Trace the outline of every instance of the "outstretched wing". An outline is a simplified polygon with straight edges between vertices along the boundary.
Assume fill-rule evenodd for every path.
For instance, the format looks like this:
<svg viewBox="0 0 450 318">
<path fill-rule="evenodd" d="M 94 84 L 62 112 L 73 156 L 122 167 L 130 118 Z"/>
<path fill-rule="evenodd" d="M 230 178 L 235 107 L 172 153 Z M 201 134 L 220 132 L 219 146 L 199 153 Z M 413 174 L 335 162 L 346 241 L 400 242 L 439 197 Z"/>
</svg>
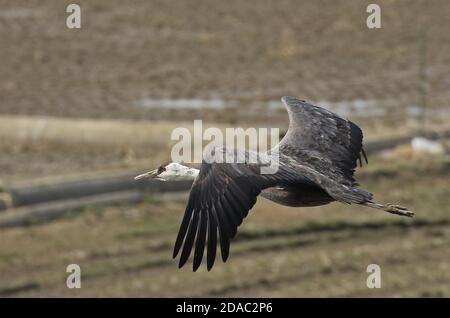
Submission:
<svg viewBox="0 0 450 318">
<path fill-rule="evenodd" d="M 356 184 L 353 175 L 358 159 L 362 166 L 361 153 L 367 164 L 367 158 L 362 146 L 363 135 L 361 129 L 356 125 L 323 108 L 308 103 L 294 97 L 286 96 L 281 99 L 288 111 L 289 119 L 289 128 L 286 134 L 278 146 L 281 153 L 286 155 L 312 167 L 313 168 L 326 174 L 332 176 L 340 182 L 347 185 L 352 186 Z"/>
<path fill-rule="evenodd" d="M 302 177 L 281 167 L 276 174 L 268 175 L 260 174 L 260 168 L 259 164 L 239 163 L 208 163 L 204 161 L 201 166 L 199 174 L 193 184 L 174 248 L 173 257 L 175 258 L 181 250 L 179 267 L 183 266 L 188 259 L 195 242 L 195 248 L 193 262 L 193 270 L 196 271 L 200 265 L 203 257 L 205 246 L 207 250 L 207 270 L 211 269 L 215 261 L 217 244 L 219 239 L 222 258 L 225 263 L 229 255 L 230 241 L 236 235 L 238 227 L 254 205 L 261 190 L 277 184 L 281 178 L 285 183 L 298 181 Z"/>
</svg>

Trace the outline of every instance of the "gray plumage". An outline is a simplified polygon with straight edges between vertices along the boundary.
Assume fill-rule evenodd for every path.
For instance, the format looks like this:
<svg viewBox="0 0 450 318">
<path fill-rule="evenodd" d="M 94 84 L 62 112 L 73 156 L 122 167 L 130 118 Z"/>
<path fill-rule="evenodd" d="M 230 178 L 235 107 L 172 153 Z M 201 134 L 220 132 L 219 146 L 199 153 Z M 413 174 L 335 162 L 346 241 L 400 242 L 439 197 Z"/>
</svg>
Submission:
<svg viewBox="0 0 450 318">
<path fill-rule="evenodd" d="M 173 258 L 181 251 L 179 267 L 183 266 L 188 259 L 195 244 L 193 263 L 194 272 L 200 266 L 206 245 L 206 254 L 207 270 L 211 269 L 215 260 L 217 243 L 219 243 L 223 262 L 229 257 L 230 240 L 236 235 L 238 227 L 256 202 L 257 196 L 260 195 L 279 204 L 298 207 L 323 205 L 335 201 L 351 204 L 360 204 L 384 210 L 388 212 L 401 215 L 412 216 L 412 212 L 396 205 L 383 205 L 372 202 L 372 194 L 358 188 L 353 176 L 358 161 L 362 164 L 361 155 L 368 162 L 362 146 L 363 133 L 358 126 L 329 111 L 293 97 L 283 97 L 282 101 L 286 107 L 289 117 L 289 129 L 280 143 L 268 152 L 263 154 L 233 150 L 218 147 L 204 157 L 199 174 L 193 183 L 184 215 L 175 244 Z M 254 163 L 253 156 L 258 156 L 265 162 L 275 156 L 279 156 L 279 170 L 273 174 L 260 174 L 262 164 Z M 210 163 L 212 154 L 217 157 L 218 152 L 222 156 L 241 155 L 247 158 L 246 163 Z"/>
</svg>

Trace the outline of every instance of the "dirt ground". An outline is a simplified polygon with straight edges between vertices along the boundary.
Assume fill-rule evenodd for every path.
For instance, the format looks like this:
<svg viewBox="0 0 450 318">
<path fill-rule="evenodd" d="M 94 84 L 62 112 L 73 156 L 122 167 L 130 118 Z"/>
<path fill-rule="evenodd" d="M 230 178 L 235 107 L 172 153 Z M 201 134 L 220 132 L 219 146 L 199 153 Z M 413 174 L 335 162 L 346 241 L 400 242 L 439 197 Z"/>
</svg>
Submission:
<svg viewBox="0 0 450 318">
<path fill-rule="evenodd" d="M 170 132 L 162 126 L 185 125 L 195 119 L 201 119 L 209 125 L 279 127 L 282 132 L 288 125 L 286 113 L 279 101 L 274 111 L 268 103 L 286 95 L 295 95 L 325 106 L 330 103 L 370 102 L 373 108 L 387 109 L 384 116 L 359 116 L 355 111 L 347 116 L 363 128 L 366 140 L 396 136 L 416 131 L 421 127 L 421 120 L 405 111 L 421 103 L 419 72 L 421 57 L 419 53 L 422 43 L 425 48 L 428 119 L 427 130 L 450 127 L 449 83 L 450 65 L 449 2 L 436 0 L 431 6 L 425 1 L 378 1 L 382 9 L 382 29 L 370 30 L 365 25 L 367 1 L 300 1 L 183 1 L 169 0 L 135 1 L 128 5 L 118 1 L 80 1 L 82 29 L 68 29 L 65 25 L 65 3 L 58 1 L 16 1 L 0 0 L 0 36 L 2 43 L 0 54 L 0 114 L 1 118 L 0 151 L 0 184 L 13 180 L 105 169 L 127 168 L 139 165 L 158 165 L 167 158 Z M 141 107 L 139 103 L 148 99 L 189 99 L 222 100 L 229 109 L 170 109 Z M 43 138 L 53 117 L 62 118 L 72 130 L 70 137 L 62 127 L 58 138 Z M 116 137 L 120 142 L 100 142 L 99 134 Z M 133 139 L 143 140 L 142 131 L 148 132 L 147 142 L 134 143 Z M 136 125 L 136 138 L 130 135 L 131 125 Z M 70 122 L 68 118 L 80 119 L 87 122 Z M 145 122 L 156 129 L 143 129 Z M 109 128 L 98 131 L 96 125 Z M 22 123 L 29 116 L 31 123 Z"/>
<path fill-rule="evenodd" d="M 383 202 L 397 202 L 409 207 L 417 213 L 415 219 L 406 219 L 371 209 L 334 203 L 324 207 L 298 209 L 282 207 L 260 198 L 240 228 L 231 245 L 231 256 L 225 264 L 219 259 L 210 273 L 203 265 L 196 274 L 192 272 L 190 262 L 181 271 L 177 267 L 177 261 L 171 259 L 172 248 L 184 207 L 184 201 L 163 201 L 151 197 L 144 203 L 137 206 L 123 206 L 100 209 L 87 208 L 81 216 L 75 216 L 44 225 L 2 231 L 0 243 L 0 296 L 95 296 L 137 297 L 160 296 L 212 297 L 216 296 L 257 297 L 343 296 L 348 297 L 450 297 L 450 264 L 448 260 L 450 241 L 450 217 L 448 187 L 450 165 L 447 159 L 411 159 L 401 162 L 377 159 L 360 171 L 359 176 L 362 186 L 374 192 L 377 199 Z M 73 263 L 80 264 L 82 272 L 82 289 L 76 290 L 66 288 L 66 266 Z M 381 268 L 381 289 L 368 289 L 366 285 L 368 264 L 378 264 Z"/>
<path fill-rule="evenodd" d="M 34 1 L 0 0 L 0 36 L 2 43 L 0 54 L 0 113 L 101 118 L 163 119 L 189 120 L 193 118 L 229 122 L 250 121 L 238 111 L 202 110 L 157 111 L 136 106 L 135 102 L 145 98 L 220 98 L 226 100 L 239 100 L 246 101 L 277 100 L 284 95 L 292 95 L 315 101 L 375 100 L 379 105 L 389 105 L 392 114 L 406 106 L 419 104 L 418 97 L 421 31 L 426 28 L 426 48 L 428 104 L 430 108 L 447 107 L 450 95 L 448 76 L 450 72 L 450 22 L 448 18 L 450 3 L 445 0 L 424 1 L 418 0 L 378 1 L 382 9 L 382 29 L 370 30 L 366 27 L 366 7 L 372 1 L 287 0 L 213 1 L 139 0 L 126 5 L 121 1 L 81 0 L 82 28 L 76 30 L 65 28 L 65 3 L 57 0 Z M 246 115 L 254 120 L 265 112 Z"/>
<path fill-rule="evenodd" d="M 363 128 L 367 141 L 414 133 L 424 127 L 416 114 L 409 111 L 427 101 L 427 131 L 450 129 L 450 2 L 446 0 L 378 0 L 382 10 L 382 30 L 369 30 L 366 26 L 368 0 L 279 0 L 218 1 L 136 0 L 125 5 L 123 1 L 79 0 L 82 11 L 82 29 L 70 30 L 65 25 L 67 3 L 55 0 L 0 0 L 0 191 L 11 182 L 26 182 L 51 176 L 63 176 L 117 169 L 151 169 L 167 159 L 170 153 L 170 133 L 174 127 L 191 125 L 193 119 L 203 119 L 207 125 L 220 127 L 279 127 L 282 132 L 288 125 L 287 115 L 280 103 L 272 110 L 272 103 L 284 95 L 294 95 L 321 105 L 338 104 L 371 104 L 370 111 L 384 109 L 384 116 L 351 113 L 347 116 Z M 210 273 L 203 268 L 194 275 L 188 267 L 180 271 L 170 256 L 185 200 L 166 201 L 150 196 L 142 205 L 87 208 L 81 213 L 47 224 L 0 231 L 0 297 L 45 296 L 137 296 L 278 296 L 350 296 L 421 296 L 450 297 L 449 162 L 445 157 L 418 158 L 401 151 L 390 157 L 370 156 L 370 165 L 357 172 L 363 187 L 373 192 L 380 201 L 401 203 L 417 212 L 417 218 L 409 220 L 358 207 L 335 204 L 311 209 L 288 209 L 260 199 L 240 229 L 227 264 L 217 263 Z M 189 99 L 224 102 L 226 108 L 172 109 L 143 107 L 145 101 Z M 82 266 L 82 287 L 79 291 L 66 288 L 66 266 L 72 262 Z M 382 289 L 366 288 L 366 268 L 371 263 L 380 264 L 382 272 Z"/>
</svg>

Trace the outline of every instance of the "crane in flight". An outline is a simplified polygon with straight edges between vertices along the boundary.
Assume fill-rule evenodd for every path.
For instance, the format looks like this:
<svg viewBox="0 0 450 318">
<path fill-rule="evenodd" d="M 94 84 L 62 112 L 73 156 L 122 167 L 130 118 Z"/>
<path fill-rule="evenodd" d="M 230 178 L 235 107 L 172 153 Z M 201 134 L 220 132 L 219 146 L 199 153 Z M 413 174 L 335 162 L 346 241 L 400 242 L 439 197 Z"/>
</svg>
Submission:
<svg viewBox="0 0 450 318">
<path fill-rule="evenodd" d="M 287 110 L 289 117 L 289 129 L 278 145 L 264 153 L 232 149 L 217 146 L 205 156 L 219 155 L 227 157 L 243 154 L 246 158 L 257 155 L 266 162 L 276 155 L 279 163 L 278 172 L 271 174 L 261 174 L 261 164 L 250 161 L 235 163 L 225 160 L 220 163 L 214 162 L 214 158 L 204 157 L 199 170 L 174 162 L 162 164 L 158 169 L 139 175 L 134 179 L 153 178 L 166 181 L 171 180 L 189 179 L 193 181 L 188 201 L 175 244 L 173 254 L 174 259 L 181 252 L 179 263 L 180 268 L 186 263 L 194 246 L 193 271 L 197 270 L 202 262 L 205 246 L 207 251 L 206 260 L 208 271 L 213 267 L 216 256 L 217 243 L 219 242 L 223 262 L 229 257 L 230 240 L 235 237 L 238 227 L 256 202 L 259 195 L 279 204 L 294 207 L 307 207 L 324 205 L 334 201 L 349 204 L 357 204 L 403 216 L 412 217 L 414 213 L 403 207 L 393 204 L 382 204 L 374 202 L 372 194 L 359 188 L 353 176 L 357 163 L 368 162 L 362 145 L 363 135 L 361 129 L 355 124 L 325 109 L 293 97 L 286 96 L 281 99 Z"/>
</svg>

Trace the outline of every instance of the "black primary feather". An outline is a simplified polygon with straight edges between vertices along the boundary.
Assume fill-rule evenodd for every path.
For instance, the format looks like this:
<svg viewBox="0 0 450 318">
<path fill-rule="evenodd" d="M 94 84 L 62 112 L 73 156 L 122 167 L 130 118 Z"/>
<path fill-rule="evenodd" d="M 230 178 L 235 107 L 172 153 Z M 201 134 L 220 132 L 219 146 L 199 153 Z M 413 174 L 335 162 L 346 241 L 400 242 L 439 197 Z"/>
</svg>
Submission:
<svg viewBox="0 0 450 318">
<path fill-rule="evenodd" d="M 201 264 L 206 246 L 207 253 L 206 258 L 208 271 L 214 266 L 218 245 L 219 243 L 222 260 L 227 261 L 230 250 L 230 240 L 236 236 L 238 228 L 256 202 L 257 197 L 264 189 L 273 188 L 280 190 L 297 188 L 312 190 L 320 202 L 340 201 L 346 203 L 361 203 L 371 201 L 372 195 L 366 191 L 355 188 L 357 184 L 353 176 L 358 161 L 362 166 L 362 156 L 368 164 L 367 156 L 362 146 L 363 135 L 361 129 L 353 123 L 340 117 L 329 111 L 293 97 L 282 97 L 289 115 L 289 128 L 279 145 L 264 155 L 269 158 L 278 155 L 279 163 L 278 171 L 273 174 L 264 175 L 260 173 L 261 164 L 250 163 L 207 163 L 212 160 L 203 160 L 199 173 L 192 186 L 189 198 L 174 247 L 173 257 L 176 257 L 181 249 L 179 267 L 183 266 L 188 260 L 195 242 L 195 248 L 193 260 L 193 271 L 197 270 Z M 218 146 L 213 152 L 223 151 L 223 155 L 236 154 L 244 155 L 247 160 L 252 153 L 226 149 Z"/>
</svg>

